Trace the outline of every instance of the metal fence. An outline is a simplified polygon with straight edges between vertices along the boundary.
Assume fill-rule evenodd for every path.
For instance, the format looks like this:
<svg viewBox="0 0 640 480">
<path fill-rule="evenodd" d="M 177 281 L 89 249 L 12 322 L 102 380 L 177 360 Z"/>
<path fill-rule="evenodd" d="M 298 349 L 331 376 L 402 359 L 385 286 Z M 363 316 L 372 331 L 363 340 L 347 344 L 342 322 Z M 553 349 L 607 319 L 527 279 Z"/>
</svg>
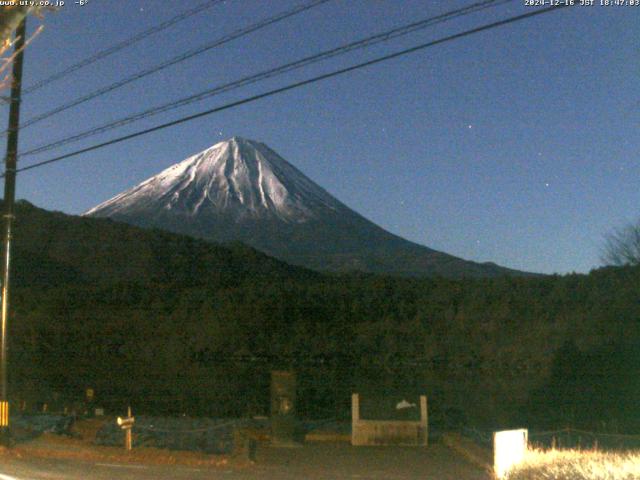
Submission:
<svg viewBox="0 0 640 480">
<path fill-rule="evenodd" d="M 575 449 L 625 450 L 640 449 L 640 435 L 619 434 L 595 432 L 571 428 L 546 431 L 529 431 L 528 438 L 531 446 L 544 448 Z M 472 427 L 463 427 L 462 434 L 476 443 L 489 449 L 493 448 L 493 432 L 480 430 Z"/>
<path fill-rule="evenodd" d="M 536 432 L 534 431 L 529 433 L 530 444 L 545 448 L 574 449 L 626 450 L 640 449 L 640 435 L 615 434 L 609 433 L 602 433 L 570 428 L 566 428 L 560 430 Z"/>
</svg>

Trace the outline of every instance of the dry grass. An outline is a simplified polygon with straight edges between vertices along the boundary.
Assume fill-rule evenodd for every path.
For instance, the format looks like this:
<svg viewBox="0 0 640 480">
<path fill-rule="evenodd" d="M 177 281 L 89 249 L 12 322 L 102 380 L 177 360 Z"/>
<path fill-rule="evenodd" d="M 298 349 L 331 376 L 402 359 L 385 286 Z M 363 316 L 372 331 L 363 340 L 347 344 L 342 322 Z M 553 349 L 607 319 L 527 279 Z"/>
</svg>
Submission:
<svg viewBox="0 0 640 480">
<path fill-rule="evenodd" d="M 640 479 L 640 452 L 635 451 L 629 452 L 606 452 L 594 450 L 540 450 L 532 449 L 526 454 L 525 461 L 514 468 L 507 476 L 507 480 L 540 480 L 544 479 L 563 480 L 623 480 Z"/>
<path fill-rule="evenodd" d="M 54 434 L 46 433 L 31 441 L 19 444 L 8 450 L 0 448 L 0 464 L 4 455 L 20 458 L 31 458 L 62 459 L 87 462 L 102 462 L 163 465 L 179 465 L 195 467 L 226 467 L 229 462 L 228 457 L 223 455 L 209 455 L 197 452 L 174 451 L 145 447 L 138 447 L 129 452 L 122 447 L 115 447 L 95 446 L 83 440 Z"/>
</svg>

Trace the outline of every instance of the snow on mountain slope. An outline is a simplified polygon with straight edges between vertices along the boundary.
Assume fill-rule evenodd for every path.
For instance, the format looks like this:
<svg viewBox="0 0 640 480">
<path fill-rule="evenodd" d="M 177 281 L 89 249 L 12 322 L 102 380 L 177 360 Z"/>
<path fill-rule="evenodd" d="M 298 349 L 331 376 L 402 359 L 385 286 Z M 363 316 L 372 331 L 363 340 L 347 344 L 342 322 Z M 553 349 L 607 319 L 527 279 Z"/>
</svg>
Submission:
<svg viewBox="0 0 640 480">
<path fill-rule="evenodd" d="M 276 217 L 283 221 L 296 223 L 308 221 L 321 211 L 334 211 L 347 208 L 264 144 L 237 137 L 233 137 L 166 169 L 153 177 L 86 212 L 90 216 L 116 216 L 120 214 L 141 214 L 146 210 L 169 209 L 179 215 L 193 216 L 222 214 L 236 219 Z"/>
</svg>

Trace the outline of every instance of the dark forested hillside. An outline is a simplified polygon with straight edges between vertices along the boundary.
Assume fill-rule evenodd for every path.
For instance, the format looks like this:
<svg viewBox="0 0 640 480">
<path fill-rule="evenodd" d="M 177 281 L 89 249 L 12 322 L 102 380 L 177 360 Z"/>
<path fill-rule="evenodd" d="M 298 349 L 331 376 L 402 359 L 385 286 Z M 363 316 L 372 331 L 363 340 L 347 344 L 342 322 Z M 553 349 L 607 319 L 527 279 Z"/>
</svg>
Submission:
<svg viewBox="0 0 640 480">
<path fill-rule="evenodd" d="M 602 422 L 624 429 L 640 428 L 640 418 L 631 400 L 640 396 L 640 359 L 634 347 L 640 339 L 640 268 L 605 268 L 589 274 L 530 278 L 507 277 L 481 280 L 408 279 L 371 275 L 324 275 L 284 264 L 241 245 L 229 248 L 159 231 L 144 230 L 106 220 L 73 217 L 44 211 L 22 202 L 18 212 L 15 244 L 13 314 L 10 326 L 10 372 L 13 396 L 37 400 L 59 395 L 66 400 L 80 396 L 85 387 L 94 387 L 99 402 L 114 407 L 131 403 L 138 412 L 167 412 L 197 415 L 241 415 L 266 412 L 270 368 L 293 368 L 299 373 L 299 414 L 313 417 L 349 416 L 348 401 L 352 390 L 382 392 L 395 390 L 427 392 L 434 422 L 462 423 L 495 427 L 516 424 L 601 426 Z"/>
</svg>

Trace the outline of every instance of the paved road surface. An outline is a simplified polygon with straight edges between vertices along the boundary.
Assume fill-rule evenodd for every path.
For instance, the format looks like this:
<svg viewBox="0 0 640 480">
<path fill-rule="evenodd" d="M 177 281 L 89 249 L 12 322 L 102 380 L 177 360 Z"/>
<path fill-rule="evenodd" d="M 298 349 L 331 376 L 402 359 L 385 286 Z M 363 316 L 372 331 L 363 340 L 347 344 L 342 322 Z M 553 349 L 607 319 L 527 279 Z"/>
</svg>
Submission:
<svg viewBox="0 0 640 480">
<path fill-rule="evenodd" d="M 138 465 L 69 461 L 71 460 L 16 458 L 4 456 L 0 464 L 0 480 L 171 480 L 248 480 L 252 479 L 269 480 L 406 480 L 414 479 L 427 480 L 488 480 L 490 476 L 467 462 L 445 446 L 435 445 L 426 449 L 391 447 L 352 447 L 346 444 L 309 444 L 299 448 L 279 448 L 263 447 L 258 450 L 256 465 L 210 468 L 196 468 L 177 466 Z"/>
</svg>

